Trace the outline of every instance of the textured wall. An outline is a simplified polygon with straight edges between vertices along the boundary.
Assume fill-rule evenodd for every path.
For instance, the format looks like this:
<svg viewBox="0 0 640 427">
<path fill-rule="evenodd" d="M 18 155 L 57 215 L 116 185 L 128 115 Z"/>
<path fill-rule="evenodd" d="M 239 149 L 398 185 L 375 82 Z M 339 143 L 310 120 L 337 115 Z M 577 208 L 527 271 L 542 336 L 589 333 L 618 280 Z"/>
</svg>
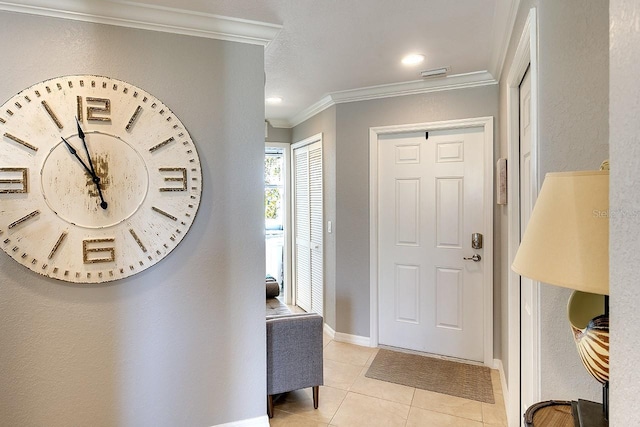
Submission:
<svg viewBox="0 0 640 427">
<path fill-rule="evenodd" d="M 636 79 L 640 72 L 640 4 L 631 0 L 610 0 L 610 150 L 611 154 L 610 209 L 610 231 L 611 353 L 611 403 L 610 426 L 632 426 L 638 423 L 637 409 L 640 392 L 640 370 L 637 365 L 640 357 L 637 335 L 640 325 L 638 273 L 640 262 L 640 252 L 637 247 L 640 229 L 640 147 L 638 143 L 640 107 L 640 88 Z"/>
<path fill-rule="evenodd" d="M 319 133 L 323 133 L 323 190 L 324 212 L 323 210 L 325 228 L 324 239 L 324 284 L 325 288 L 324 303 L 324 321 L 336 331 L 336 240 L 339 224 L 336 224 L 336 108 L 334 105 L 293 128 L 291 134 L 291 143 L 298 142 Z M 333 221 L 333 233 L 327 233 L 327 221 Z"/>
<path fill-rule="evenodd" d="M 0 21 L 3 43 L 0 89 L 1 102 L 35 82 L 66 74 L 104 74 L 136 84 L 163 100 L 183 120 L 198 148 L 203 170 L 202 205 L 189 235 L 163 262 L 131 278 L 104 285 L 70 285 L 33 274 L 0 252 L 0 426 L 208 426 L 265 415 L 265 358 L 264 291 L 259 285 L 264 278 L 264 248 L 262 211 L 264 136 L 263 51 L 261 47 L 146 31 L 1 12 Z"/>
<path fill-rule="evenodd" d="M 608 1 L 567 0 L 560 2 L 552 0 L 528 0 L 521 3 L 502 74 L 500 99 L 501 121 L 501 157 L 507 157 L 507 115 L 506 81 L 525 20 L 531 7 L 536 7 L 538 22 L 538 62 L 539 82 L 538 90 L 539 186 L 547 172 L 589 169 L 597 169 L 602 161 L 608 157 Z M 540 380 L 542 399 L 573 399 L 580 398 L 599 400 L 600 393 L 598 384 L 583 368 L 576 351 L 566 318 L 566 306 L 571 290 L 540 284 Z M 502 278 L 503 342 L 508 338 L 507 305 L 508 270 L 507 209 L 501 211 L 501 225 L 504 238 L 502 242 L 503 260 L 500 273 Z M 502 355 L 503 362 L 508 361 L 508 348 L 505 344 Z"/>
<path fill-rule="evenodd" d="M 498 89 L 495 85 L 482 87 L 349 103 L 337 105 L 336 203 L 337 207 L 336 262 L 336 303 L 337 331 L 358 336 L 368 337 L 370 332 L 369 193 L 369 127 L 447 120 L 486 116 L 498 117 Z M 499 336 L 495 334 L 495 349 L 499 354 Z M 495 317 L 496 331 L 500 330 L 499 317 Z"/>
<path fill-rule="evenodd" d="M 538 9 L 539 51 L 539 186 L 547 172 L 574 170 L 598 169 L 601 162 L 608 158 L 608 2 L 604 0 L 591 1 L 577 0 L 566 0 L 562 1 L 544 0 Z M 599 401 L 601 393 L 599 385 L 584 369 L 576 352 L 575 345 L 566 320 L 566 305 L 571 291 L 563 288 L 540 284 L 540 331 L 541 395 L 543 399 L 572 399 L 581 398 Z"/>
</svg>

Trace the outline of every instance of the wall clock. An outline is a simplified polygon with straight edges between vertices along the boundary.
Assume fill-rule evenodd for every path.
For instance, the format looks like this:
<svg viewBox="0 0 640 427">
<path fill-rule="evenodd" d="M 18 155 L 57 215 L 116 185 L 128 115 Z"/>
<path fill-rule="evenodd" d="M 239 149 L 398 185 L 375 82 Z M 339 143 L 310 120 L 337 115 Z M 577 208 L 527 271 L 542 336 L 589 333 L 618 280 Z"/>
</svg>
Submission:
<svg viewBox="0 0 640 427">
<path fill-rule="evenodd" d="M 18 263 L 44 276 L 75 283 L 98 283 L 120 279 L 141 272 L 162 260 L 179 244 L 191 226 L 199 207 L 202 185 L 201 168 L 196 148 L 189 134 L 179 119 L 165 104 L 147 92 L 131 84 L 112 78 L 88 75 L 57 77 L 29 87 L 11 98 L 0 109 L 0 247 Z"/>
</svg>

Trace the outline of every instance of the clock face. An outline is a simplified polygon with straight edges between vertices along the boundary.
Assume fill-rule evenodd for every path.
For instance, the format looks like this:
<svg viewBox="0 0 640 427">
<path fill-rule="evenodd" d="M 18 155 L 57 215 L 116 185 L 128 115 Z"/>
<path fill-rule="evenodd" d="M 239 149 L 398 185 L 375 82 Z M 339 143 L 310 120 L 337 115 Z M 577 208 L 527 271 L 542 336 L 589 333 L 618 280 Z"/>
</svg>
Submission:
<svg viewBox="0 0 640 427">
<path fill-rule="evenodd" d="M 147 92 L 126 82 L 106 77 L 85 75 L 60 77 L 36 84 L 15 95 L 0 108 L 0 247 L 15 261 L 40 274 L 64 281 L 80 283 L 100 283 L 131 276 L 159 262 L 177 246 L 192 225 L 200 203 L 202 183 L 201 169 L 196 147 L 182 123 L 167 106 Z"/>
</svg>

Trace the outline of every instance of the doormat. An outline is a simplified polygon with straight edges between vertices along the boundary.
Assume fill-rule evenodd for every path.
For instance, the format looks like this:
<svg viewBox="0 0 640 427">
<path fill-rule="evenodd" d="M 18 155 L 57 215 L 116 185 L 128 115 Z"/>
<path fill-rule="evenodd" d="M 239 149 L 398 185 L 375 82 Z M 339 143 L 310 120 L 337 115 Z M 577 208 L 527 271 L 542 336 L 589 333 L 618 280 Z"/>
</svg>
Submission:
<svg viewBox="0 0 640 427">
<path fill-rule="evenodd" d="M 467 364 L 425 356 L 380 349 L 365 376 L 370 378 L 463 398 L 491 404 L 495 404 L 490 369 L 486 367 Z"/>
</svg>

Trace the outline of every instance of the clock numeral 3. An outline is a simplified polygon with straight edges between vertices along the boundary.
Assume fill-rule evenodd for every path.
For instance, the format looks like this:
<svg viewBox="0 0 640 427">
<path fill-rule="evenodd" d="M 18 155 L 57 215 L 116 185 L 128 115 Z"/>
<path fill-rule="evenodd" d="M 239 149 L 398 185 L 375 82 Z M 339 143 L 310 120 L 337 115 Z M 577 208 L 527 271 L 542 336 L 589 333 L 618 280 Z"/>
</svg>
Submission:
<svg viewBox="0 0 640 427">
<path fill-rule="evenodd" d="M 95 239 L 83 240 L 83 260 L 84 264 L 103 263 L 115 262 L 115 249 L 113 246 L 109 247 L 98 247 L 97 244 L 102 243 L 112 243 L 116 240 L 113 238 L 105 238 L 101 239 Z M 105 254 L 109 255 L 100 257 L 100 254 Z"/>
<path fill-rule="evenodd" d="M 176 172 L 177 176 L 173 176 L 165 177 L 164 180 L 166 182 L 177 183 L 177 186 L 167 187 L 162 187 L 158 189 L 162 192 L 187 191 L 187 168 L 159 168 L 159 173 L 166 172 Z"/>
</svg>

